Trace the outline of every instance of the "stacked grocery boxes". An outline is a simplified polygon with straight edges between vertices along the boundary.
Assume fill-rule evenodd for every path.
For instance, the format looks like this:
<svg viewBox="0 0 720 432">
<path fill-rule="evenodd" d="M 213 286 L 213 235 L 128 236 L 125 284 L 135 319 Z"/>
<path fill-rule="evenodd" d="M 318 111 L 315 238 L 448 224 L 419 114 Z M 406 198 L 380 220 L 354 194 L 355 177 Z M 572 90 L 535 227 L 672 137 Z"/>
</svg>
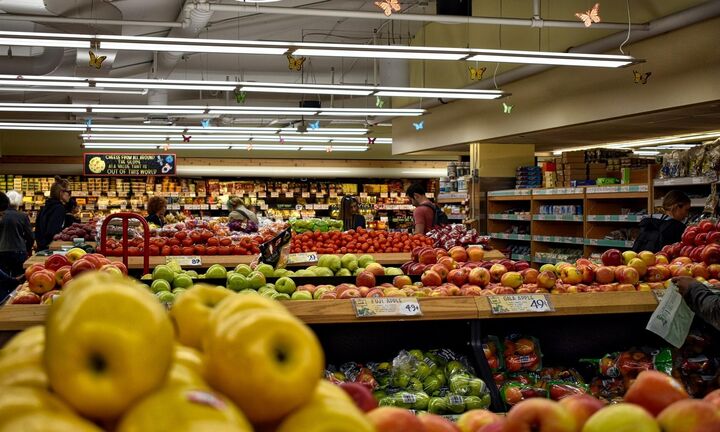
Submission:
<svg viewBox="0 0 720 432">
<path fill-rule="evenodd" d="M 538 166 L 523 166 L 516 169 L 516 189 L 537 188 L 542 187 L 543 183 L 543 179 L 542 168 Z"/>
</svg>

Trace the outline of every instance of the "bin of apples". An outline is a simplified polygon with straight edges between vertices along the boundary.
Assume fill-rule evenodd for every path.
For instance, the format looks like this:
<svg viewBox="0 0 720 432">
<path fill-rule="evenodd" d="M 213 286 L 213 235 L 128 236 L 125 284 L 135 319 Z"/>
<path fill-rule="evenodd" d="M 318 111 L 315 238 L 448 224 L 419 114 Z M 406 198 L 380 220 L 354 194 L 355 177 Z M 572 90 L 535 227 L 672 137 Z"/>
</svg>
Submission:
<svg viewBox="0 0 720 432">
<path fill-rule="evenodd" d="M 53 296 L 61 294 L 63 286 L 77 276 L 87 271 L 96 270 L 110 273 L 127 275 L 127 269 L 122 262 L 108 260 L 104 255 L 95 253 L 89 255 L 82 248 L 72 248 L 65 255 L 59 254 L 49 255 L 43 264 L 33 264 L 25 270 L 25 282 L 11 295 L 8 304 L 44 304 L 52 302 Z"/>
</svg>

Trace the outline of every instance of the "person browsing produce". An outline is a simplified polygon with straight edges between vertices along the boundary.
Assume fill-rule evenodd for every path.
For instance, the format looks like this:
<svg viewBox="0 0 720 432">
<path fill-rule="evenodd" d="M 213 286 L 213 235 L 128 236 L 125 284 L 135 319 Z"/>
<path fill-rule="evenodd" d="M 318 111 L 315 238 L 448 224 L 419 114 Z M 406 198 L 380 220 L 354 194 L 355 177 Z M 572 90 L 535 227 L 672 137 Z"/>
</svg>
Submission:
<svg viewBox="0 0 720 432">
<path fill-rule="evenodd" d="M 435 222 L 437 207 L 428 197 L 427 199 L 425 188 L 420 184 L 416 183 L 407 188 L 406 195 L 410 200 L 412 205 L 416 207 L 413 212 L 414 226 L 414 234 L 424 234 L 432 229 L 436 224 Z"/>
<path fill-rule="evenodd" d="M 31 253 L 34 240 L 28 216 L 24 213 L 17 210 L 22 202 L 22 195 L 14 190 L 5 194 L 0 191 L 0 269 L 10 276 L 15 277 L 19 276 L 23 274 L 23 263 Z"/>
<path fill-rule="evenodd" d="M 227 206 L 230 211 L 228 217 L 230 220 L 247 221 L 251 221 L 257 225 L 259 221 L 258 220 L 257 215 L 244 206 L 242 198 L 235 196 L 228 198 Z"/>
<path fill-rule="evenodd" d="M 713 291 L 703 284 L 691 277 L 685 276 L 672 278 L 673 283 L 678 287 L 678 290 L 691 310 L 704 321 L 711 325 L 720 332 L 720 294 Z"/>
<path fill-rule="evenodd" d="M 340 218 L 343 222 L 344 230 L 355 229 L 359 227 L 366 228 L 366 220 L 359 212 L 359 205 L 357 199 L 351 196 L 344 196 L 341 203 Z"/>
<path fill-rule="evenodd" d="M 38 251 L 47 249 L 52 241 L 54 236 L 62 231 L 65 222 L 66 210 L 65 206 L 70 199 L 69 181 L 56 175 L 55 180 L 50 189 L 50 197 L 41 209 L 36 219 L 35 236 Z"/>
<path fill-rule="evenodd" d="M 147 206 L 148 216 L 146 217 L 146 221 L 151 224 L 155 225 L 159 227 L 163 227 L 165 223 L 165 216 L 167 205 L 166 201 L 162 197 L 158 197 L 154 196 L 149 199 Z"/>
<path fill-rule="evenodd" d="M 640 233 L 638 237 L 634 242 L 632 250 L 636 252 L 647 250 L 653 252 L 657 252 L 661 250 L 663 246 L 669 245 L 680 241 L 686 226 L 683 221 L 687 219 L 691 205 L 691 200 L 686 194 L 678 190 L 672 190 L 664 196 L 662 204 L 663 214 L 660 220 L 651 216 L 641 220 L 639 225 L 640 229 Z"/>
</svg>

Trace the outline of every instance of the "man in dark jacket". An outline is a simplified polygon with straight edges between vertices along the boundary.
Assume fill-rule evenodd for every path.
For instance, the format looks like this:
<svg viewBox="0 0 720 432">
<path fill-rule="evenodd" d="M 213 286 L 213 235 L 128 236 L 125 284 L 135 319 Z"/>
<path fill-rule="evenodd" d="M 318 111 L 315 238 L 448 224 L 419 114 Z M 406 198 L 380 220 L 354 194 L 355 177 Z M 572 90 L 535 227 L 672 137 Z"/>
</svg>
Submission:
<svg viewBox="0 0 720 432">
<path fill-rule="evenodd" d="M 54 236 L 62 231 L 65 220 L 66 212 L 66 204 L 70 198 L 69 182 L 56 176 L 56 181 L 52 186 L 50 192 L 50 197 L 40 211 L 35 222 L 35 236 L 38 251 L 47 249 L 52 241 Z"/>
<path fill-rule="evenodd" d="M 692 311 L 703 320 L 720 331 L 720 293 L 712 290 L 703 284 L 690 277 L 684 276 L 673 278 L 673 283 L 677 286 L 680 293 Z"/>
</svg>

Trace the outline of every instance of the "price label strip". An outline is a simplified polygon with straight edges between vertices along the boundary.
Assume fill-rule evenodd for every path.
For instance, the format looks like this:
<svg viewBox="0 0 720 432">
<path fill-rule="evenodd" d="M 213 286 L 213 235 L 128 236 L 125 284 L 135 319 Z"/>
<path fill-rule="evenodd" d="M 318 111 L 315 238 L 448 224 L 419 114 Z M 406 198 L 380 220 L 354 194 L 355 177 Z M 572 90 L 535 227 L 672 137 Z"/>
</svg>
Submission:
<svg viewBox="0 0 720 432">
<path fill-rule="evenodd" d="M 199 256 L 166 256 L 165 258 L 166 264 L 171 263 L 169 262 L 174 261 L 178 264 L 182 266 L 202 266 L 202 258 Z"/>
<path fill-rule="evenodd" d="M 513 294 L 509 295 L 499 295 L 487 297 L 491 310 L 492 314 L 532 313 L 554 312 L 555 309 L 548 295 L 544 294 Z"/>
<path fill-rule="evenodd" d="M 387 316 L 422 316 L 422 310 L 416 297 L 408 298 L 379 297 L 381 298 L 352 298 L 352 304 L 357 318 L 365 318 Z"/>
<path fill-rule="evenodd" d="M 318 256 L 317 252 L 307 252 L 303 253 L 297 253 L 289 254 L 287 260 L 287 264 L 299 264 L 316 263 L 318 260 Z"/>
</svg>

